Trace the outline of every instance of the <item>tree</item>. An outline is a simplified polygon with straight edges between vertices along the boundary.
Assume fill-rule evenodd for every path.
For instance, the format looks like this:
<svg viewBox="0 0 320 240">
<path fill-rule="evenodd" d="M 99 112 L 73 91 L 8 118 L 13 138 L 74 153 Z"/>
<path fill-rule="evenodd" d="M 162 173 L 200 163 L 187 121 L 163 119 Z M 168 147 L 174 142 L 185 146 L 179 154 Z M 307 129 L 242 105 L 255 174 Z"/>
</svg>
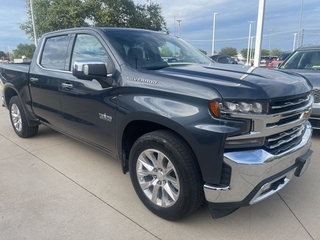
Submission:
<svg viewBox="0 0 320 240">
<path fill-rule="evenodd" d="M 168 46 L 163 46 L 160 53 L 161 57 L 173 57 L 173 53 Z"/>
<path fill-rule="evenodd" d="M 230 47 L 224 47 L 226 48 L 221 48 L 220 52 L 218 53 L 223 54 L 225 54 L 231 56 L 237 56 L 238 53 L 236 48 Z"/>
<path fill-rule="evenodd" d="M 247 56 L 247 52 L 248 54 L 247 50 L 248 51 L 246 47 L 244 50 L 243 48 L 240 52 L 244 59 L 245 58 L 246 60 Z M 250 54 L 253 59 L 255 53 L 255 49 L 253 48 L 251 49 L 250 50 Z"/>
<path fill-rule="evenodd" d="M 269 56 L 269 50 L 263 49 L 261 51 L 261 56 Z M 240 51 L 241 55 L 245 58 L 247 57 L 247 48 L 245 48 Z M 253 57 L 255 53 L 255 49 L 251 49 L 251 54 Z"/>
<path fill-rule="evenodd" d="M 247 48 L 243 48 L 240 52 L 240 54 L 241 54 L 243 58 L 247 58 L 247 54 L 248 50 Z"/>
<path fill-rule="evenodd" d="M 197 49 L 205 55 L 207 55 L 207 52 L 206 51 L 202 49 Z"/>
<path fill-rule="evenodd" d="M 273 49 L 270 51 L 270 55 L 273 56 L 278 56 L 282 54 L 282 51 L 280 49 L 276 48 L 277 49 Z"/>
<path fill-rule="evenodd" d="M 8 56 L 2 51 L 0 51 L 0 59 L 6 58 Z"/>
<path fill-rule="evenodd" d="M 91 14 L 87 17 L 92 20 L 95 26 L 123 27 L 148 29 L 157 31 L 161 30 L 167 30 L 165 21 L 162 15 L 162 10 L 160 5 L 152 2 L 148 5 L 144 4 L 136 4 L 131 0 L 87 0 L 86 5 L 87 10 Z"/>
<path fill-rule="evenodd" d="M 13 50 L 14 54 L 14 58 L 22 58 L 22 56 L 26 56 L 26 57 L 31 59 L 33 56 L 34 52 L 36 48 L 34 44 L 20 44 L 18 45 L 16 50 Z"/>
<path fill-rule="evenodd" d="M 34 14 L 37 36 L 39 37 L 47 32 L 68 28 L 89 26 L 89 24 L 85 21 L 87 17 L 86 10 L 84 3 L 80 0 L 33 0 L 33 4 Z M 24 30 L 30 39 L 33 39 L 33 29 L 31 17 L 30 4 L 29 0 L 26 0 L 27 3 L 29 19 L 19 25 L 20 29 Z"/>
<path fill-rule="evenodd" d="M 270 55 L 269 50 L 263 49 L 261 49 L 261 56 L 269 56 Z"/>
<path fill-rule="evenodd" d="M 37 35 L 39 37 L 47 32 L 68 28 L 79 27 L 85 27 L 90 25 L 97 26 L 122 27 L 131 27 L 155 30 L 166 30 L 166 24 L 161 12 L 162 10 L 160 4 L 152 3 L 149 5 L 136 4 L 131 0 L 33 0 L 34 15 Z M 33 39 L 33 28 L 29 0 L 26 0 L 28 11 L 29 19 L 19 25 L 21 29 L 25 31 L 29 38 L 29 39 Z"/>
</svg>

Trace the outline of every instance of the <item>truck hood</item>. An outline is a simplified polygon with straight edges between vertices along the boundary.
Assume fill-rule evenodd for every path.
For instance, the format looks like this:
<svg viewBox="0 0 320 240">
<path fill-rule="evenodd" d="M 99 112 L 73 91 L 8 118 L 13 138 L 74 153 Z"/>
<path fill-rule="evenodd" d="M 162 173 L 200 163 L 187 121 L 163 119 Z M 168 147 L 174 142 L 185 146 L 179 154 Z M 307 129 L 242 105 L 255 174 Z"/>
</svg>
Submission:
<svg viewBox="0 0 320 240">
<path fill-rule="evenodd" d="M 188 65 L 176 65 L 158 70 L 151 70 L 131 69 L 131 71 L 124 71 L 124 77 L 127 79 L 126 84 L 132 86 L 136 86 L 184 95 L 192 96 L 205 99 L 221 98 L 230 100 L 235 99 L 250 100 L 254 99 L 268 101 L 275 98 L 299 95 L 304 93 L 311 92 L 312 86 L 310 82 L 297 74 L 289 72 L 275 71 L 259 68 L 228 64 L 212 64 L 211 66 L 205 65 L 190 64 Z"/>
<path fill-rule="evenodd" d="M 289 69 L 287 70 L 281 69 L 281 71 L 288 72 L 292 72 L 297 74 L 307 79 L 312 83 L 313 87 L 315 87 L 319 88 L 320 86 L 320 70 L 301 69 Z"/>
</svg>

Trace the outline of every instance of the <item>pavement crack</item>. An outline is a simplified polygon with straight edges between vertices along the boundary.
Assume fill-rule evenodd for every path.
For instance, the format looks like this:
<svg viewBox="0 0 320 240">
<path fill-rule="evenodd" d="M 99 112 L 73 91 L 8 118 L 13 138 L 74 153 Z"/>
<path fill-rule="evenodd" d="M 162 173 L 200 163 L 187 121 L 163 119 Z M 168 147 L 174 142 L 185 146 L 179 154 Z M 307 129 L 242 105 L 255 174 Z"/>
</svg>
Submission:
<svg viewBox="0 0 320 240">
<path fill-rule="evenodd" d="M 305 230 L 312 240 L 314 240 L 314 239 L 310 233 L 304 225 L 299 219 L 296 215 L 292 210 L 290 207 L 282 197 L 279 193 L 277 193 L 278 195 L 282 200 L 285 204 L 292 214 L 300 224 Z"/>
</svg>

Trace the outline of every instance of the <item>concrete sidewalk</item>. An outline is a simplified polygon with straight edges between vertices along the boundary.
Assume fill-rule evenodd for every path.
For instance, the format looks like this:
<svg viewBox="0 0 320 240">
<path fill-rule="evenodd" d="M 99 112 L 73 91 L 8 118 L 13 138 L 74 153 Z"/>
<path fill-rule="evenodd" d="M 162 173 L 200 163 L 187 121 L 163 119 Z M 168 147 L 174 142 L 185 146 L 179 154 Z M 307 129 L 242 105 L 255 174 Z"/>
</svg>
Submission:
<svg viewBox="0 0 320 240">
<path fill-rule="evenodd" d="M 34 240 L 55 239 L 189 239 L 286 239 L 295 240 L 320 239 L 320 193 L 319 189 L 320 175 L 320 164 L 318 160 L 320 155 L 320 133 L 315 131 L 313 139 L 313 159 L 308 169 L 301 178 L 295 178 L 282 190 L 277 194 L 258 204 L 240 209 L 228 216 L 220 219 L 212 219 L 206 204 L 189 217 L 179 222 L 171 222 L 158 218 L 146 209 L 135 194 L 128 175 L 123 175 L 118 161 L 95 149 L 74 140 L 43 126 L 40 127 L 38 135 L 29 139 L 20 139 L 14 132 L 11 126 L 8 110 L 0 107 L 0 239 L 6 240 L 15 239 L 30 239 Z"/>
</svg>

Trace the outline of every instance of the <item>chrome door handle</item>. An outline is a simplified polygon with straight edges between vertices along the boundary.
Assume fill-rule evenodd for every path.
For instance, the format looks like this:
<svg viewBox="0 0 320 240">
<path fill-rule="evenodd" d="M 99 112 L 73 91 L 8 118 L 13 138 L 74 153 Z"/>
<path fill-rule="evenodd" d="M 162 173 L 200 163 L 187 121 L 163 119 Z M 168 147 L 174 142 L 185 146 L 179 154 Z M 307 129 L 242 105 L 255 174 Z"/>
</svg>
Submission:
<svg viewBox="0 0 320 240">
<path fill-rule="evenodd" d="M 34 83 L 38 82 L 39 79 L 34 77 L 30 77 L 30 81 Z"/>
<path fill-rule="evenodd" d="M 61 87 L 62 85 L 62 88 L 70 89 L 73 88 L 73 85 L 68 83 L 62 83 Z"/>
</svg>

